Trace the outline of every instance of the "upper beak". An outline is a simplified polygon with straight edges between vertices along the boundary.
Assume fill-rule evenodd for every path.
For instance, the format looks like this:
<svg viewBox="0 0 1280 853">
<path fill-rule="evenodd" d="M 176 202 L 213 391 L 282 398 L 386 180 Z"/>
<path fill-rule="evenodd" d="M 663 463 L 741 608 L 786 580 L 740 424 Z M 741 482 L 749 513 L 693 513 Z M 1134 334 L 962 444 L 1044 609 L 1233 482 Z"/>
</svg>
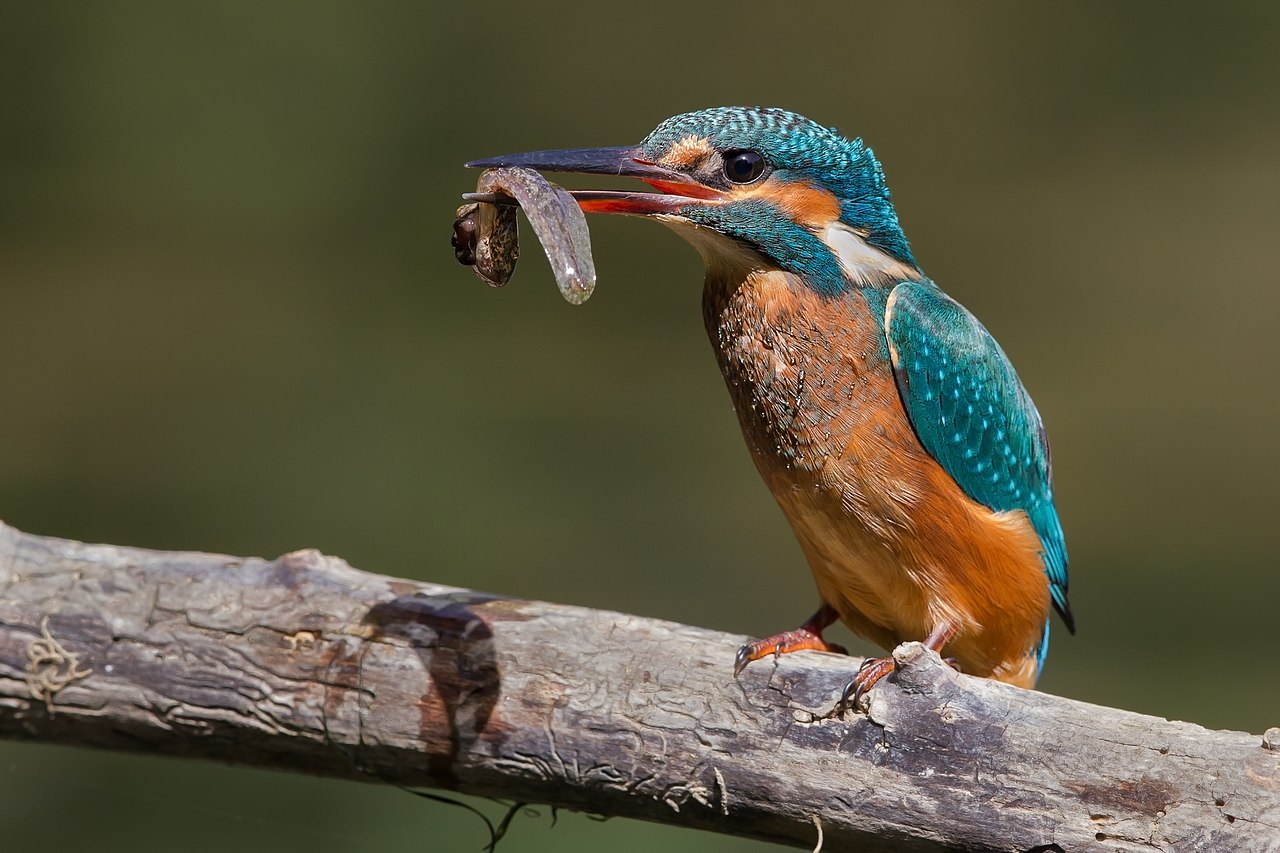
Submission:
<svg viewBox="0 0 1280 853">
<path fill-rule="evenodd" d="M 702 200 L 721 198 L 719 192 L 692 181 L 683 173 L 663 167 L 643 158 L 643 151 L 637 146 L 625 147 L 553 150 L 507 155 L 471 161 L 465 164 L 468 168 L 524 167 L 540 171 L 614 175 L 639 178 L 657 189 L 658 193 L 579 190 L 570 192 L 584 211 L 641 215 L 678 214 L 686 205 Z"/>
</svg>

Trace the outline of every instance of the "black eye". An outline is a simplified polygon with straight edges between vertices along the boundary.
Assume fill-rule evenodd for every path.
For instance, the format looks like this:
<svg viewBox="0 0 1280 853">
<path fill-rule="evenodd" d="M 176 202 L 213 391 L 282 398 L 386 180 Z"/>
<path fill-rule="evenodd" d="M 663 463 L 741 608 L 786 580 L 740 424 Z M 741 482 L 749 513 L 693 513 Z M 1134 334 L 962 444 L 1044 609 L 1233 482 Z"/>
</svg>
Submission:
<svg viewBox="0 0 1280 853">
<path fill-rule="evenodd" d="M 766 165 L 764 157 L 756 150 L 731 150 L 724 153 L 724 175 L 730 182 L 742 184 L 749 183 L 759 178 L 763 174 Z"/>
</svg>

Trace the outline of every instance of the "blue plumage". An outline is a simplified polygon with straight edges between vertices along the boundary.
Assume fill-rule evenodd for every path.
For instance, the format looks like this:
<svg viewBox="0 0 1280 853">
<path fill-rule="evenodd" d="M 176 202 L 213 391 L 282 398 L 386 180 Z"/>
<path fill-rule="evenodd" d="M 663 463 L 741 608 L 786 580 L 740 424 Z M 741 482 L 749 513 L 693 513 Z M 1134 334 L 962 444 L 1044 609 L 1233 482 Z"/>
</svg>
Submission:
<svg viewBox="0 0 1280 853">
<path fill-rule="evenodd" d="M 1053 502 L 1049 449 L 1041 418 L 1007 357 L 992 336 L 973 315 L 929 281 L 901 283 L 892 291 L 887 305 L 886 332 L 895 363 L 895 375 L 908 416 L 924 447 L 971 498 L 997 511 L 1025 510 L 1042 544 L 1042 554 L 1053 602 L 1070 631 L 1075 632 L 1068 600 L 1068 568 L 1064 536 Z"/>
<path fill-rule="evenodd" d="M 907 264 L 916 264 L 900 226 L 881 165 L 861 139 L 846 140 L 834 128 L 827 128 L 793 112 L 775 108 L 720 107 L 678 115 L 661 122 L 640 145 L 649 157 L 657 157 L 683 138 L 707 138 L 717 149 L 758 149 L 766 152 L 771 165 L 782 177 L 803 178 L 828 188 L 841 201 L 842 221 L 867 231 L 866 242 Z"/>
<path fill-rule="evenodd" d="M 691 211 L 686 215 L 690 221 L 743 241 L 777 262 L 779 266 L 802 277 L 807 285 L 826 296 L 833 296 L 848 289 L 848 281 L 835 257 L 822 241 L 809 230 L 789 220 L 778 218 L 776 209 L 764 200 L 752 200 L 705 207 Z"/>
</svg>

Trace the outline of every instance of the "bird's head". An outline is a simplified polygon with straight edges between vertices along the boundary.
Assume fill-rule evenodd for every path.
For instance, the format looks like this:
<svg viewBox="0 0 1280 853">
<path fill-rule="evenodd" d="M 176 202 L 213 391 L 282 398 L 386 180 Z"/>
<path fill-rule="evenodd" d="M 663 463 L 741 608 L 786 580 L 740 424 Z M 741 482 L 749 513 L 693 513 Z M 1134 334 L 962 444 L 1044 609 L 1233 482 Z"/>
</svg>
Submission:
<svg viewBox="0 0 1280 853">
<path fill-rule="evenodd" d="M 651 216 L 673 227 L 699 249 L 709 266 L 765 263 L 797 274 L 820 293 L 834 294 L 853 287 L 919 277 L 919 271 L 897 219 L 882 170 L 869 147 L 798 115 L 781 109 L 726 107 L 681 114 L 663 121 L 638 146 L 540 151 L 471 161 L 469 167 L 522 166 L 539 170 L 631 176 L 643 180 L 659 192 L 574 191 L 584 211 Z"/>
</svg>

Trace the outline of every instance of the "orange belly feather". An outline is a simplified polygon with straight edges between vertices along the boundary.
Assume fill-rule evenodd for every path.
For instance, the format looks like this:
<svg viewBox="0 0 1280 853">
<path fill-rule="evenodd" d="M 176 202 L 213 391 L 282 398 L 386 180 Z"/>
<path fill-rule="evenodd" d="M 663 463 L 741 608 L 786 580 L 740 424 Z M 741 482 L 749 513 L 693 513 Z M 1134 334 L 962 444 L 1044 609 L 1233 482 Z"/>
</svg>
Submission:
<svg viewBox="0 0 1280 853">
<path fill-rule="evenodd" d="M 835 609 L 850 629 L 888 649 L 906 640 L 922 640 L 944 621 L 959 629 L 944 651 L 958 660 L 964 672 L 1031 687 L 1036 677 L 1035 652 L 1051 605 L 1038 539 L 1024 512 L 999 513 L 972 500 L 924 449 L 907 419 L 885 350 L 882 319 L 856 290 L 836 298 L 819 296 L 788 272 L 756 270 L 740 282 L 709 276 L 704 294 L 704 316 L 752 456 L 801 543 L 823 600 Z"/>
</svg>

